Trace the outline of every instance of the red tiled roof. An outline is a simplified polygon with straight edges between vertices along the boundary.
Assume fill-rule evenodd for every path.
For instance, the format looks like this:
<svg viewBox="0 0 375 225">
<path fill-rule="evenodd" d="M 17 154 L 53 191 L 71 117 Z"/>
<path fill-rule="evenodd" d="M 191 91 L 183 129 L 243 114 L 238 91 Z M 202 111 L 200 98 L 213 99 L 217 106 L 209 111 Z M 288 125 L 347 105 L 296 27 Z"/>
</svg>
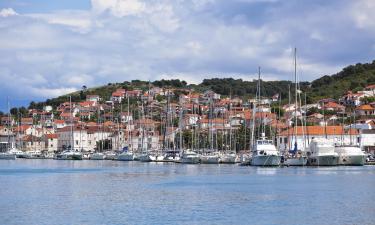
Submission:
<svg viewBox="0 0 375 225">
<path fill-rule="evenodd" d="M 358 110 L 370 111 L 375 109 L 370 105 L 362 105 L 356 108 Z"/>
<path fill-rule="evenodd" d="M 358 131 L 355 129 L 350 129 L 350 133 L 349 134 L 349 129 L 343 130 L 343 126 L 325 126 L 327 127 L 321 126 L 306 126 L 304 130 L 303 128 L 305 127 L 299 126 L 297 128 L 297 135 L 303 135 L 304 132 L 306 136 L 307 135 L 311 136 L 316 135 L 325 135 L 325 133 L 328 135 L 337 135 L 348 134 L 357 135 Z M 280 136 L 286 136 L 294 133 L 294 128 L 291 127 L 291 128 L 280 133 Z"/>
<path fill-rule="evenodd" d="M 58 137 L 58 135 L 56 134 L 46 134 L 45 137 L 49 139 L 57 139 Z"/>
</svg>

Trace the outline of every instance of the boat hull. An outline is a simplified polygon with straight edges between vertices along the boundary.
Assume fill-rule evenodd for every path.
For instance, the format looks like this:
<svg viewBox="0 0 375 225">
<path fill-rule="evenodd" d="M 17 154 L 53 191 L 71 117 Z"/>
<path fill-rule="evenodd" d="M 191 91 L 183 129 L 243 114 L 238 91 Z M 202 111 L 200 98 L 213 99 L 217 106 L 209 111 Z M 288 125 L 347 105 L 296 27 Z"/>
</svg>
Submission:
<svg viewBox="0 0 375 225">
<path fill-rule="evenodd" d="M 188 164 L 199 164 L 200 162 L 200 158 L 198 157 L 182 157 L 181 159 L 181 163 Z"/>
<path fill-rule="evenodd" d="M 223 155 L 225 156 L 221 156 L 219 162 L 219 163 L 226 164 L 235 164 L 236 162 L 236 158 L 238 158 L 234 155 L 235 156 L 227 156 Z"/>
<path fill-rule="evenodd" d="M 337 166 L 339 157 L 335 155 L 327 155 L 323 156 L 313 156 L 308 158 L 307 165 L 312 166 Z"/>
<path fill-rule="evenodd" d="M 119 154 L 117 158 L 118 161 L 133 161 L 134 159 L 134 155 L 132 154 Z"/>
<path fill-rule="evenodd" d="M 283 164 L 287 166 L 306 166 L 307 164 L 307 157 L 295 157 L 293 158 L 286 158 Z"/>
<path fill-rule="evenodd" d="M 205 164 L 218 164 L 219 162 L 219 157 L 217 156 L 201 156 L 200 159 L 200 163 Z"/>
<path fill-rule="evenodd" d="M 150 155 L 146 154 L 144 155 L 139 156 L 139 161 L 144 162 L 151 162 L 152 161 L 152 157 L 151 159 Z"/>
<path fill-rule="evenodd" d="M 273 155 L 255 155 L 257 156 L 253 156 L 253 157 L 251 160 L 251 165 L 254 166 L 279 166 L 281 161 L 281 156 Z"/>
<path fill-rule="evenodd" d="M 92 156 L 91 154 L 90 160 L 104 160 L 105 159 L 105 155 L 103 154 L 93 154 Z"/>
<path fill-rule="evenodd" d="M 364 165 L 366 160 L 364 155 L 351 155 L 349 156 L 339 156 L 338 163 L 340 165 L 357 166 L 362 166 Z"/>
<path fill-rule="evenodd" d="M 15 154 L 5 153 L 0 153 L 0 160 L 14 160 L 16 159 L 16 155 Z"/>
<path fill-rule="evenodd" d="M 80 154 L 75 154 L 73 155 L 63 155 L 57 156 L 57 158 L 55 159 L 60 160 L 82 160 L 82 155 Z"/>
</svg>

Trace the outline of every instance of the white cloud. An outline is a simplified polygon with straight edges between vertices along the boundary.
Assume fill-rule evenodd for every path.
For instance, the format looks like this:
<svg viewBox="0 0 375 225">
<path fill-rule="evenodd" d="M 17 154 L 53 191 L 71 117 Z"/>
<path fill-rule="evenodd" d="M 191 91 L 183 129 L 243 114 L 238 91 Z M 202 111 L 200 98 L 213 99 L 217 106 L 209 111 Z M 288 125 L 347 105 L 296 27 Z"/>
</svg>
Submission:
<svg viewBox="0 0 375 225">
<path fill-rule="evenodd" d="M 93 21 L 92 21 L 90 13 L 86 11 L 71 11 L 67 10 L 69 11 L 60 11 L 52 13 L 36 14 L 29 14 L 26 16 L 30 17 L 43 20 L 51 24 L 63 25 L 66 26 L 70 27 L 75 31 L 81 32 L 85 32 L 89 31 L 92 25 Z"/>
<path fill-rule="evenodd" d="M 375 32 L 375 1 L 371 0 L 359 0 L 354 2 L 351 10 L 351 14 L 357 26 L 362 29 L 367 29 L 373 32 Z"/>
<path fill-rule="evenodd" d="M 19 14 L 16 12 L 11 8 L 5 8 L 1 10 L 0 13 L 0 17 L 7 17 L 17 15 Z"/>
<path fill-rule="evenodd" d="M 359 4 L 352 8 L 353 4 L 338 7 L 311 3 L 293 3 L 298 6 L 291 5 L 290 1 L 280 1 L 276 4 L 251 4 L 248 9 L 238 8 L 245 3 L 265 2 L 261 0 L 238 0 L 234 1 L 214 0 L 91 0 L 92 8 L 87 10 L 62 10 L 40 13 L 24 14 L 0 20 L 0 75 L 2 92 L 30 98 L 48 98 L 73 90 L 80 89 L 82 85 L 93 86 L 135 79 L 149 80 L 178 78 L 193 83 L 200 83 L 204 78 L 221 77 L 231 77 L 251 80 L 256 77 L 257 66 L 261 66 L 263 71 L 263 79 L 293 79 L 293 60 L 291 46 L 297 46 L 300 51 L 298 55 L 298 67 L 302 80 L 311 80 L 325 74 L 337 73 L 344 65 L 361 61 L 373 57 L 373 45 L 374 35 L 358 33 L 358 29 L 373 30 L 373 14 Z M 351 8 L 356 16 L 362 10 L 366 16 L 360 17 L 348 17 L 346 11 Z M 3 9 L 0 14 L 13 15 Z M 370 1 L 365 7 L 373 9 Z M 251 7 L 266 7 L 270 7 L 265 9 Z"/>
<path fill-rule="evenodd" d="M 95 13 L 101 14 L 102 13 L 106 11 L 108 11 L 114 15 L 114 16 L 121 17 L 134 15 L 138 15 L 144 11 L 146 7 L 145 3 L 138 0 L 91 0 L 92 7 Z"/>
</svg>

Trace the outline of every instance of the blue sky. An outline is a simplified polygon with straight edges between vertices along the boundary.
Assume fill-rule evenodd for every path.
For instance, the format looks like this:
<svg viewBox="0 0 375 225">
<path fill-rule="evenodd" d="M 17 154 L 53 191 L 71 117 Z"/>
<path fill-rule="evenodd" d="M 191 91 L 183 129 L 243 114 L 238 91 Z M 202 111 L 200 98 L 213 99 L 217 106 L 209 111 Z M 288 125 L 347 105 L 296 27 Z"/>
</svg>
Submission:
<svg viewBox="0 0 375 225">
<path fill-rule="evenodd" d="M 298 48 L 298 73 L 301 80 L 312 80 L 326 74 L 334 74 L 347 65 L 359 62 L 371 62 L 375 58 L 375 0 L 317 0 L 313 1 L 291 0 L 112 0 L 94 0 L 88 1 L 78 0 L 0 0 L 0 110 L 6 109 L 6 99 L 8 95 L 12 106 L 53 97 L 79 89 L 84 85 L 91 87 L 108 83 L 136 79 L 148 80 L 177 78 L 185 80 L 190 83 L 199 83 L 203 78 L 218 77 L 230 77 L 251 80 L 256 77 L 257 66 L 262 66 L 262 77 L 267 80 L 292 79 L 293 69 L 292 52 L 293 46 Z"/>
</svg>

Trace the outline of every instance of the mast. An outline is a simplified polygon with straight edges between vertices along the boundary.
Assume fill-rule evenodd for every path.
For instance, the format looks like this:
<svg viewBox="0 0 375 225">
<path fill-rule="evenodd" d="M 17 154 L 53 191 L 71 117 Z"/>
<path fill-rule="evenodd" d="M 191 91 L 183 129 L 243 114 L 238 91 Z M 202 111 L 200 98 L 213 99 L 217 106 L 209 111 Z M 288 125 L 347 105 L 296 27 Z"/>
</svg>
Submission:
<svg viewBox="0 0 375 225">
<path fill-rule="evenodd" d="M 298 99 L 298 95 L 297 78 L 297 72 L 296 53 L 297 49 L 295 47 L 294 50 L 294 70 L 295 88 L 295 102 L 294 119 L 294 145 L 295 149 L 293 150 L 297 150 L 297 130 L 298 122 L 297 113 Z"/>
<path fill-rule="evenodd" d="M 183 153 L 182 138 L 182 126 L 183 128 L 182 123 L 183 109 L 183 105 L 181 102 L 179 116 L 180 117 L 179 120 L 179 131 L 180 129 L 179 136 L 180 153 L 182 151 Z"/>
<path fill-rule="evenodd" d="M 70 146 L 71 146 L 70 150 L 74 149 L 72 141 L 73 142 L 74 142 L 73 139 L 73 123 L 72 119 L 73 121 L 72 116 L 72 103 L 71 96 L 69 96 L 69 103 L 70 121 L 71 124 L 70 129 Z"/>
<path fill-rule="evenodd" d="M 8 149 L 5 151 L 9 151 L 11 147 L 9 146 L 11 146 L 10 139 L 11 122 L 11 116 L 10 107 L 9 98 L 7 95 L 7 99 L 8 115 L 8 135 L 7 140 L 8 138 L 7 142 L 8 142 L 6 149 Z"/>
</svg>

